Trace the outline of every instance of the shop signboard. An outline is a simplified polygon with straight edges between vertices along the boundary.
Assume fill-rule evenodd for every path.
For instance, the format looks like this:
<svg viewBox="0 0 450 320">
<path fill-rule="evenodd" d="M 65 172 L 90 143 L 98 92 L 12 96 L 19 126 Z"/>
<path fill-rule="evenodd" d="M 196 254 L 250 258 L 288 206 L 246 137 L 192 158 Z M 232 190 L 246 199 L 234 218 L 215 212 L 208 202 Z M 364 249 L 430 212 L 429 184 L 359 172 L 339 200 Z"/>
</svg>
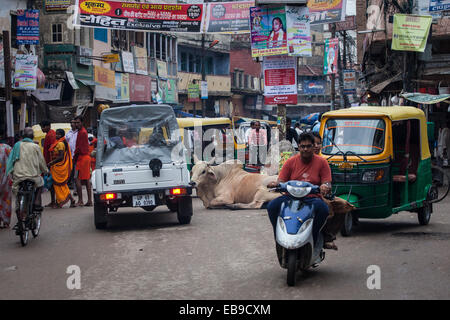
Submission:
<svg viewBox="0 0 450 320">
<path fill-rule="evenodd" d="M 178 4 L 156 3 L 145 3 L 122 1 L 79 0 L 77 0 L 75 7 L 77 11 L 75 25 L 86 27 L 141 31 L 194 32 L 200 32 L 202 28 L 204 4 Z"/>
<path fill-rule="evenodd" d="M 16 57 L 15 62 L 14 85 L 14 89 L 21 90 L 29 90 L 31 91 L 36 90 L 37 84 L 37 71 L 38 57 L 37 55 L 33 55 L 17 54 Z"/>
<path fill-rule="evenodd" d="M 431 12 L 442 11 L 446 11 L 450 10 L 450 0 L 430 0 L 429 5 L 429 11 Z"/>
<path fill-rule="evenodd" d="M 65 11 L 71 4 L 71 0 L 45 0 L 45 10 L 48 11 Z"/>
<path fill-rule="evenodd" d="M 310 21 L 311 25 L 316 25 L 321 24 L 332 23 L 340 21 L 345 21 L 346 5 L 346 0 L 334 0 L 330 1 L 318 0 L 308 0 L 307 7 L 309 8 L 311 20 Z"/>
<path fill-rule="evenodd" d="M 240 2 L 230 2 L 212 3 L 208 3 L 206 21 L 206 32 L 210 33 L 217 32 L 225 33 L 226 32 L 247 32 L 250 30 L 249 19 L 249 8 L 254 6 L 254 1 L 244 1 Z"/>
<path fill-rule="evenodd" d="M 336 28 L 335 30 L 336 32 L 340 31 L 353 30 L 357 29 L 355 16 L 346 16 L 345 21 L 336 22 L 335 24 Z M 329 26 L 329 30 L 333 29 L 332 28 L 331 23 Z"/>
<path fill-rule="evenodd" d="M 325 41 L 324 58 L 324 75 L 331 74 L 336 74 L 337 72 L 337 63 L 338 57 L 339 43 L 339 39 L 337 38 L 332 38 L 330 39 L 326 39 Z"/>
<path fill-rule="evenodd" d="M 135 69 L 134 62 L 133 54 L 131 52 L 123 51 L 122 52 L 122 67 L 124 72 L 131 73 L 135 73 Z"/>
<path fill-rule="evenodd" d="M 160 78 L 167 79 L 168 76 L 167 71 L 167 63 L 165 61 L 157 60 L 157 67 L 158 75 Z"/>
<path fill-rule="evenodd" d="M 285 56 L 275 56 L 265 57 L 263 61 L 264 85 L 264 90 L 265 104 L 275 105 L 276 104 L 297 104 L 297 95 L 298 91 L 297 84 L 297 58 L 284 55 Z"/>
<path fill-rule="evenodd" d="M 32 45 L 39 45 L 39 34 L 40 36 L 39 27 L 39 10 L 31 9 L 25 10 L 21 9 L 17 11 L 17 28 L 16 43 L 19 45 L 23 45 L 27 44 Z"/>
<path fill-rule="evenodd" d="M 406 51 L 423 52 L 425 51 L 427 40 L 432 21 L 432 16 L 409 15 L 405 14 L 394 14 L 392 44 L 392 50 Z"/>
<path fill-rule="evenodd" d="M 115 76 L 115 81 L 117 94 L 114 102 L 119 103 L 129 102 L 130 101 L 129 80 L 129 75 L 126 73 L 116 73 Z"/>
<path fill-rule="evenodd" d="M 343 91 L 344 94 L 356 94 L 356 71 L 354 70 L 343 70 L 343 82 L 344 86 Z"/>
<path fill-rule="evenodd" d="M 62 82 L 58 81 L 45 81 L 44 88 L 39 88 L 32 92 L 31 94 L 39 100 L 42 101 L 49 101 L 60 100 L 61 96 L 62 86 Z"/>
<path fill-rule="evenodd" d="M 208 85 L 207 81 L 201 81 L 201 99 L 208 99 Z"/>
<path fill-rule="evenodd" d="M 188 102 L 198 102 L 200 101 L 199 96 L 200 94 L 199 83 L 192 83 L 188 85 Z"/>
<path fill-rule="evenodd" d="M 305 56 L 310 57 L 312 54 L 311 42 L 310 25 L 309 19 L 310 21 L 309 9 L 306 7 L 290 6 L 286 6 L 287 37 L 287 43 L 289 51 L 289 55 L 298 56 Z"/>
<path fill-rule="evenodd" d="M 130 101 L 135 102 L 151 102 L 151 79 L 149 76 L 133 74 L 129 74 Z"/>
<path fill-rule="evenodd" d="M 134 64 L 136 70 L 135 71 L 137 74 L 148 75 L 147 52 L 148 51 L 144 48 L 134 46 L 133 48 L 134 56 L 135 61 Z"/>
<path fill-rule="evenodd" d="M 116 87 L 115 71 L 100 67 L 96 66 L 94 68 L 94 81 L 98 84 L 102 86 L 110 88 L 115 89 Z"/>
<path fill-rule="evenodd" d="M 163 103 L 178 103 L 177 94 L 177 90 L 176 79 L 168 79 L 166 80 L 159 80 L 159 95 L 161 98 Z"/>
<path fill-rule="evenodd" d="M 324 95 L 325 93 L 326 85 L 326 81 L 324 80 L 303 80 L 302 83 L 302 90 L 301 90 L 303 94 Z"/>
</svg>

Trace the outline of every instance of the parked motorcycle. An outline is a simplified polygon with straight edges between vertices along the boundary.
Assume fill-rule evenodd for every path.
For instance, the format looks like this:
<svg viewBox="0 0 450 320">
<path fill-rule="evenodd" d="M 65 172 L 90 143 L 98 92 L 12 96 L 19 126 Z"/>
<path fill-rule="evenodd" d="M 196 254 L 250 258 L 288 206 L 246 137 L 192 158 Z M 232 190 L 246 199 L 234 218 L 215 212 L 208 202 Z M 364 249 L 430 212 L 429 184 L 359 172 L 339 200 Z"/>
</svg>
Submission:
<svg viewBox="0 0 450 320">
<path fill-rule="evenodd" d="M 281 267 L 287 269 L 287 282 L 288 286 L 294 286 L 296 281 L 296 275 L 297 271 L 304 271 L 311 267 L 316 267 L 325 257 L 325 253 L 323 249 L 323 236 L 320 231 L 315 246 L 313 239 L 313 230 L 314 208 L 312 204 L 305 203 L 302 199 L 311 194 L 316 194 L 320 193 L 320 187 L 306 182 L 293 180 L 288 182 L 280 184 L 274 191 L 283 192 L 289 196 L 289 201 L 282 204 L 276 227 L 276 249 L 279 262 Z"/>
</svg>

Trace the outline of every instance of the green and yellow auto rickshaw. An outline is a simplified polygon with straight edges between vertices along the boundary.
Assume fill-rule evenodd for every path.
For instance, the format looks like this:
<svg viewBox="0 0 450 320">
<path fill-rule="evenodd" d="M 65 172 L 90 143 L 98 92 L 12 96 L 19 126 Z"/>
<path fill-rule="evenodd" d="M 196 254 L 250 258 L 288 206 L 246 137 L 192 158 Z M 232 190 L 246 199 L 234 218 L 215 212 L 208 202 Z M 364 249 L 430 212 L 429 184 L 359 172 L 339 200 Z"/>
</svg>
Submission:
<svg viewBox="0 0 450 320">
<path fill-rule="evenodd" d="M 320 133 L 323 138 L 323 147 L 320 154 L 330 163 L 333 180 L 333 192 L 338 196 L 352 203 L 357 209 L 347 214 L 344 225 L 341 231 L 342 235 L 349 236 L 352 232 L 353 225 L 361 218 L 379 219 L 386 218 L 395 213 L 402 211 L 417 212 L 419 223 L 424 226 L 429 223 L 432 211 L 432 201 L 437 198 L 437 189 L 432 183 L 431 157 L 427 136 L 427 122 L 423 112 L 415 107 L 355 107 L 333 111 L 325 113 L 321 119 Z"/>
</svg>

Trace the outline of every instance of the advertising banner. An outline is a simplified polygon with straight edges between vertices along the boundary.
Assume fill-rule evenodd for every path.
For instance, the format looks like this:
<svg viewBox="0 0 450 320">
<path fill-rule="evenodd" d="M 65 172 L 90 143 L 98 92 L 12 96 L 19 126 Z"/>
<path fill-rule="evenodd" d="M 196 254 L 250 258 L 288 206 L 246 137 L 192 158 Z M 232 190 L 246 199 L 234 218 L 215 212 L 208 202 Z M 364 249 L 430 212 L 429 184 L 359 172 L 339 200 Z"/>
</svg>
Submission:
<svg viewBox="0 0 450 320">
<path fill-rule="evenodd" d="M 142 75 L 130 74 L 129 77 L 130 99 L 130 101 L 139 102 L 151 102 L 151 78 L 148 76 Z"/>
<path fill-rule="evenodd" d="M 269 57 L 265 57 L 263 61 L 264 83 L 264 90 L 265 104 L 273 105 L 276 104 L 297 104 L 297 57 L 281 56 L 271 56 Z"/>
<path fill-rule="evenodd" d="M 5 80 L 4 63 L 4 57 L 3 46 L 3 42 L 0 38 L 0 87 L 5 87 Z"/>
<path fill-rule="evenodd" d="M 135 46 L 133 47 L 134 57 L 134 61 L 135 71 L 137 74 L 148 75 L 147 51 L 146 48 L 143 48 Z"/>
<path fill-rule="evenodd" d="M 198 102 L 200 101 L 199 94 L 200 96 L 200 91 L 199 84 L 197 83 L 192 83 L 188 85 L 188 102 Z"/>
<path fill-rule="evenodd" d="M 339 45 L 339 39 L 337 38 L 332 38 L 330 39 L 326 39 L 325 41 L 324 64 L 324 73 L 325 75 L 330 74 L 336 74 L 337 72 L 337 64 Z"/>
<path fill-rule="evenodd" d="M 161 78 L 167 79 L 168 75 L 167 72 L 167 63 L 165 61 L 157 60 L 157 66 L 158 76 Z"/>
<path fill-rule="evenodd" d="M 201 81 L 201 99 L 208 99 L 208 85 L 207 81 Z"/>
<path fill-rule="evenodd" d="M 28 44 L 33 45 L 39 45 L 39 10 L 17 10 L 17 44 L 22 45 Z"/>
<path fill-rule="evenodd" d="M 65 11 L 71 4 L 71 0 L 45 0 L 45 10 L 48 11 L 58 11 L 62 10 Z"/>
<path fill-rule="evenodd" d="M 450 10 L 450 0 L 430 0 L 429 5 L 429 11 L 432 12 L 441 11 L 445 11 Z"/>
<path fill-rule="evenodd" d="M 302 90 L 303 94 L 311 94 L 324 95 L 325 93 L 326 85 L 326 81 L 324 80 L 303 80 L 302 86 Z"/>
<path fill-rule="evenodd" d="M 428 36 L 432 21 L 432 16 L 425 16 L 401 14 L 394 14 L 392 44 L 392 50 L 424 52 Z"/>
<path fill-rule="evenodd" d="M 142 31 L 158 31 L 181 32 L 201 32 L 204 4 L 163 4 L 117 1 L 83 0 L 77 0 L 76 8 L 77 12 L 75 25 L 86 27 L 114 29 Z"/>
<path fill-rule="evenodd" d="M 256 7 L 251 7 L 250 10 L 251 45 L 252 57 L 256 57 L 287 54 L 288 53 L 285 6 L 281 6 L 279 7 L 270 7 L 266 8 Z"/>
<path fill-rule="evenodd" d="M 123 51 L 122 52 L 122 68 L 124 72 L 131 73 L 135 73 L 135 69 L 134 62 L 133 54 L 131 52 Z"/>
<path fill-rule="evenodd" d="M 332 23 L 345 20 L 346 4 L 346 0 L 331 0 L 327 1 L 321 0 L 308 0 L 307 7 L 309 8 L 311 20 L 310 21 L 311 25 L 323 24 L 328 23 Z"/>
<path fill-rule="evenodd" d="M 206 32 L 210 33 L 215 32 L 249 32 L 250 28 L 249 21 L 249 8 L 254 6 L 254 1 L 244 1 L 242 2 L 232 2 L 212 3 L 208 3 L 207 9 L 206 26 Z"/>
<path fill-rule="evenodd" d="M 36 90 L 37 84 L 37 71 L 38 57 L 37 55 L 33 55 L 17 54 L 15 63 L 14 84 L 14 88 L 20 90 Z"/>
<path fill-rule="evenodd" d="M 96 66 L 94 66 L 94 81 L 98 84 L 102 86 L 114 89 L 116 88 L 116 84 L 115 71 L 100 67 Z"/>
<path fill-rule="evenodd" d="M 345 94 L 356 94 L 356 71 L 354 70 L 343 70 L 343 81 L 344 85 L 343 92 Z"/>
<path fill-rule="evenodd" d="M 159 94 L 162 100 L 162 103 L 178 103 L 177 87 L 176 83 L 176 79 L 169 79 L 167 80 L 159 80 Z"/>
<path fill-rule="evenodd" d="M 116 98 L 114 102 L 119 103 L 125 102 L 129 102 L 130 101 L 129 80 L 129 75 L 126 73 L 116 73 L 115 76 L 115 82 L 117 93 Z"/>
<path fill-rule="evenodd" d="M 289 51 L 289 55 L 298 56 L 312 56 L 311 40 L 309 16 L 309 11 L 307 7 L 302 7 L 286 6 L 287 37 L 287 43 Z"/>
<path fill-rule="evenodd" d="M 31 94 L 41 101 L 47 101 L 60 100 L 61 96 L 62 86 L 62 82 L 58 81 L 45 81 L 44 88 L 40 88 L 32 92 Z"/>
</svg>

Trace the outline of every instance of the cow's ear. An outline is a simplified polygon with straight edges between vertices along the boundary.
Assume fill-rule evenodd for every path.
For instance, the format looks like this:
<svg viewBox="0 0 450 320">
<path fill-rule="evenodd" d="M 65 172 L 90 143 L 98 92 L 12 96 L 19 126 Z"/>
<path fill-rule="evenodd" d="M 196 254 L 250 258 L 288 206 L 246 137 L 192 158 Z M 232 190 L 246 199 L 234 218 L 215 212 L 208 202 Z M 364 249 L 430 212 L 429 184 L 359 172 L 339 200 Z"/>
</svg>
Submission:
<svg viewBox="0 0 450 320">
<path fill-rule="evenodd" d="M 217 181 L 217 178 L 213 170 L 208 170 L 207 173 L 208 177 L 214 180 L 215 181 Z"/>
<path fill-rule="evenodd" d="M 195 153 L 193 155 L 194 164 L 196 164 L 200 161 L 198 157 L 197 157 Z"/>
</svg>

